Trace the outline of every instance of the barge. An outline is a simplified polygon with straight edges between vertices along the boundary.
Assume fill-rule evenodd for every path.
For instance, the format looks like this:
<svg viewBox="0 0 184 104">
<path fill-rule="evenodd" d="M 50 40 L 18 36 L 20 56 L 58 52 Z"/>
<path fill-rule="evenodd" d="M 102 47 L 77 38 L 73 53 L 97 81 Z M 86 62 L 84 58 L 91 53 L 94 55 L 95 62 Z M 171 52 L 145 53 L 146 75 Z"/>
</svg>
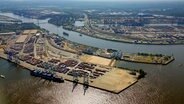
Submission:
<svg viewBox="0 0 184 104">
<path fill-rule="evenodd" d="M 64 37 L 65 36 L 69 36 L 69 34 L 65 32 L 63 32 Z"/>
</svg>

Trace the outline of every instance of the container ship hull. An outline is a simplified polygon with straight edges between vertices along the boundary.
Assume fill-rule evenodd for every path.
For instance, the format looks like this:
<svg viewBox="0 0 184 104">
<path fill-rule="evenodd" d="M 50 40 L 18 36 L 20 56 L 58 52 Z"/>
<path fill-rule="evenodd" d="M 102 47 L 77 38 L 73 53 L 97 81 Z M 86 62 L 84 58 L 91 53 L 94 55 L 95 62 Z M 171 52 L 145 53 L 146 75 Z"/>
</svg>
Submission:
<svg viewBox="0 0 184 104">
<path fill-rule="evenodd" d="M 64 82 L 64 79 L 62 77 L 58 77 L 58 76 L 52 73 L 44 71 L 36 70 L 32 71 L 30 71 L 30 75 L 35 77 L 39 77 L 44 79 L 47 80 L 55 82 L 62 83 Z"/>
</svg>

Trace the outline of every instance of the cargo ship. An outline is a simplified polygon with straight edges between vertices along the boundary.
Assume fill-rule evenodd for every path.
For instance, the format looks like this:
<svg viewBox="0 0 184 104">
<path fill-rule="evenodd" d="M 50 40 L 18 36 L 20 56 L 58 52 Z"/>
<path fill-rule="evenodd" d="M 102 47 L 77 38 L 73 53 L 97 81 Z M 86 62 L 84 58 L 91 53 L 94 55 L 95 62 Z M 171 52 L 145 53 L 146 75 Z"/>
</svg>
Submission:
<svg viewBox="0 0 184 104">
<path fill-rule="evenodd" d="M 62 33 L 64 34 L 62 35 L 69 36 L 69 34 L 65 32 Z"/>
<path fill-rule="evenodd" d="M 36 69 L 37 70 L 30 71 L 30 74 L 33 76 L 38 77 L 51 81 L 61 83 L 65 82 L 63 81 L 65 80 L 61 77 L 60 77 L 54 73 L 47 71 Z"/>
</svg>

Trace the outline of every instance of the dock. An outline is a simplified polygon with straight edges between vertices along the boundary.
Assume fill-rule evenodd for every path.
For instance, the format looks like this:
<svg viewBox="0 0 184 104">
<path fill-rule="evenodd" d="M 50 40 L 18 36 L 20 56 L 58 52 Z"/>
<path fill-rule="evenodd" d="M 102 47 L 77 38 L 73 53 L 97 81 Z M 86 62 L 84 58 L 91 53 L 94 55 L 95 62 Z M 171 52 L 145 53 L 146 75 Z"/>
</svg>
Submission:
<svg viewBox="0 0 184 104">
<path fill-rule="evenodd" d="M 10 61 L 27 69 L 33 72 L 37 69 L 52 72 L 55 76 L 61 77 L 65 80 L 72 82 L 76 82 L 85 86 L 87 86 L 83 89 L 89 88 L 87 87 L 92 87 L 110 92 L 115 93 L 119 93 L 137 82 L 140 75 L 140 73 L 133 71 L 128 70 L 114 67 L 116 60 L 114 59 L 92 55 L 87 55 L 81 52 L 87 48 L 90 48 L 87 46 L 77 45 L 59 37 L 55 35 L 47 35 L 52 37 L 48 37 L 41 34 L 43 32 L 32 30 L 26 30 L 14 38 L 10 38 L 5 48 L 0 48 L 0 57 Z M 107 52 L 105 51 L 101 50 L 98 52 Z M 82 48 L 75 48 L 79 46 Z M 41 35 L 35 35 L 39 33 Z M 106 56 L 109 57 L 110 54 Z"/>
<path fill-rule="evenodd" d="M 99 89 L 110 92 L 115 93 L 117 94 L 134 84 L 138 81 L 136 76 L 130 74 L 129 75 L 130 71 L 116 68 L 112 68 L 109 72 L 105 73 L 104 75 L 99 77 L 95 79 L 89 79 L 89 87 L 91 87 Z M 31 71 L 35 69 L 39 67 L 35 66 L 34 66 L 25 62 L 21 61 L 20 61 L 19 65 Z M 74 80 L 73 81 L 73 76 L 70 76 L 70 75 L 57 72 L 56 73 L 57 75 L 62 77 L 67 81 L 73 82 Z M 0 57 L 4 59 L 8 60 L 7 55 L 1 52 L 0 53 Z M 79 78 L 78 79 L 78 83 L 80 84 L 84 84 L 83 79 L 83 77 Z M 11 62 L 15 63 L 14 61 Z"/>
</svg>

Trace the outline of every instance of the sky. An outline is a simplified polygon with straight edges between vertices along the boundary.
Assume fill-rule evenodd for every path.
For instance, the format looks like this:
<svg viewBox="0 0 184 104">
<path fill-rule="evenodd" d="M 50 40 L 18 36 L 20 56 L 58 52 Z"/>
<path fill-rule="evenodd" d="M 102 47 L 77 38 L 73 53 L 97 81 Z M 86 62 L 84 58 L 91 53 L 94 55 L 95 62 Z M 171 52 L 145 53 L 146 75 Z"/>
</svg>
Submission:
<svg viewBox="0 0 184 104">
<path fill-rule="evenodd" d="M 108 2 L 106 1 L 113 2 L 134 2 L 132 1 L 140 2 L 145 1 L 146 2 L 150 2 L 163 1 L 167 2 L 168 1 L 168 2 L 171 1 L 184 1 L 184 0 L 4 0 L 5 1 L 54 1 L 52 2 L 57 1 L 89 1 L 102 2 Z"/>
<path fill-rule="evenodd" d="M 177 1 L 175 0 L 72 0 L 75 1 L 105 1 L 103 2 L 108 1 Z"/>
</svg>

